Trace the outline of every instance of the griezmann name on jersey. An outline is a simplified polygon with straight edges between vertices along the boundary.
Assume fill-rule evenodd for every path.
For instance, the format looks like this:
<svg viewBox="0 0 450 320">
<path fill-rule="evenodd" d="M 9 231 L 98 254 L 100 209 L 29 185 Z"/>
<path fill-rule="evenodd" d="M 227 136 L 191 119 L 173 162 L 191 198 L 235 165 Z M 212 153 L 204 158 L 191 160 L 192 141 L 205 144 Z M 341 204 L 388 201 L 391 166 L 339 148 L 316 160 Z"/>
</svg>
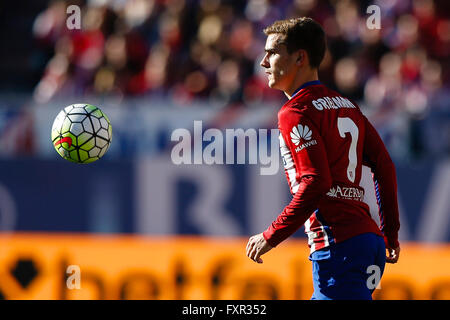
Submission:
<svg viewBox="0 0 450 320">
<path fill-rule="evenodd" d="M 282 107 L 278 113 L 278 123 L 281 155 L 283 160 L 285 172 L 293 198 L 276 219 L 263 233 L 264 237 L 273 248 L 290 236 L 304 224 L 311 253 L 363 233 L 371 232 L 384 237 L 387 246 L 393 248 L 398 246 L 399 217 L 397 199 L 397 189 L 395 167 L 379 135 L 354 102 L 329 89 L 318 81 L 313 81 L 302 86 Z M 368 205 L 364 202 L 364 190 L 361 186 L 362 164 L 371 168 L 378 190 L 380 226 L 372 219 Z"/>
</svg>

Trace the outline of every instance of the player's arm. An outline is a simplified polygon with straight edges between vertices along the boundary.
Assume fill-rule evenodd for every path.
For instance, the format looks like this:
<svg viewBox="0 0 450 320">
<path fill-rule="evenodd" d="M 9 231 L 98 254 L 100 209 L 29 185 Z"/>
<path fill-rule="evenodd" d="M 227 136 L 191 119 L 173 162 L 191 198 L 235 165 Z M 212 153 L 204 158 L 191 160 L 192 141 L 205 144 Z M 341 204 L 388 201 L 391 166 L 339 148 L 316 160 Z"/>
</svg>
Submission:
<svg viewBox="0 0 450 320">
<path fill-rule="evenodd" d="M 319 199 L 331 188 L 331 176 L 324 144 L 318 130 L 311 120 L 295 109 L 289 109 L 280 114 L 279 125 L 280 133 L 291 155 L 288 160 L 293 162 L 293 167 L 296 173 L 295 178 L 299 184 L 291 201 L 267 229 L 262 234 L 258 235 L 257 240 L 264 242 L 261 238 L 265 240 L 271 248 L 276 246 L 290 236 L 299 229 L 317 208 Z M 305 131 L 303 138 L 292 134 L 294 126 L 298 130 L 300 124 Z M 306 126 L 311 132 L 310 137 L 306 132 Z"/>
<path fill-rule="evenodd" d="M 397 193 L 397 183 L 395 167 L 383 142 L 375 129 L 365 116 L 364 118 L 366 131 L 363 154 L 363 160 L 364 164 L 369 166 L 374 174 L 374 179 L 378 182 L 380 197 L 380 214 L 384 216 L 380 219 L 382 223 L 380 227 L 384 235 L 386 247 L 389 251 L 389 257 L 387 257 L 387 262 L 393 263 L 397 262 L 400 250 L 398 239 L 398 232 L 400 227 L 398 206 Z"/>
<path fill-rule="evenodd" d="M 321 197 L 325 195 L 330 189 L 332 182 L 327 156 L 323 141 L 316 126 L 305 116 L 294 109 L 286 111 L 280 115 L 279 124 L 280 133 L 289 149 L 296 172 L 295 180 L 299 182 L 298 188 L 290 202 L 272 223 L 264 232 L 250 238 L 247 247 L 247 256 L 257 262 L 262 263 L 260 256 L 273 248 L 297 231 L 305 222 L 317 208 L 318 203 Z M 299 123 L 303 128 L 308 127 L 311 132 L 311 137 L 296 139 L 291 134 L 294 127 L 298 127 Z M 309 145 L 296 152 L 296 149 L 309 143 Z M 294 141 L 298 141 L 297 146 Z"/>
<path fill-rule="evenodd" d="M 299 229 L 317 208 L 318 203 L 321 197 L 329 191 L 332 181 L 324 143 L 317 128 L 309 118 L 298 112 L 294 108 L 280 115 L 280 130 L 287 147 L 290 151 L 296 172 L 296 178 L 299 183 L 298 189 L 295 193 L 291 201 L 284 209 L 273 223 L 263 232 L 263 236 L 273 248 L 290 236 Z M 311 132 L 311 137 L 301 138 L 298 144 L 295 144 L 296 140 L 292 134 L 294 126 L 299 129 L 298 124 L 305 130 L 307 126 Z"/>
</svg>

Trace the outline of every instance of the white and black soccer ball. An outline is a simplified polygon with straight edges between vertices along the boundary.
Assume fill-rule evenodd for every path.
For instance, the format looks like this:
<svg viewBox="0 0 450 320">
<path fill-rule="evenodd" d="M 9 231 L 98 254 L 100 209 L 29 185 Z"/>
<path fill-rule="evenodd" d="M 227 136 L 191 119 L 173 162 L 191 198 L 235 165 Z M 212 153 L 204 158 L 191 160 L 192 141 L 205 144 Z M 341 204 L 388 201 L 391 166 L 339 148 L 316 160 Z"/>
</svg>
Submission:
<svg viewBox="0 0 450 320">
<path fill-rule="evenodd" d="M 51 134 L 52 143 L 56 150 L 64 159 L 78 163 L 90 163 L 99 159 L 105 154 L 109 147 L 112 139 L 112 126 L 107 116 L 98 107 L 88 104 L 73 104 L 65 108 L 58 114 L 53 123 Z"/>
</svg>

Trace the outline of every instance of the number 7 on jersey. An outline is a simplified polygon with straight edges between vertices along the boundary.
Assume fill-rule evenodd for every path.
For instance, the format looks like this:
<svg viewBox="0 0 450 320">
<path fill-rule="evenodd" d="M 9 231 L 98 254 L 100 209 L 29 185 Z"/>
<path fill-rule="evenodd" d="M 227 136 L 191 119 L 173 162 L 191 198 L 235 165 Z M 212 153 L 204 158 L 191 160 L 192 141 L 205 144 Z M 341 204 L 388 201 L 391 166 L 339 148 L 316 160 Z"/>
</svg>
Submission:
<svg viewBox="0 0 450 320">
<path fill-rule="evenodd" d="M 344 138 L 346 133 L 350 133 L 351 138 L 351 142 L 348 156 L 349 160 L 349 164 L 347 168 L 347 176 L 349 180 L 353 183 L 355 182 L 355 178 L 356 176 L 355 172 L 357 164 L 357 143 L 359 135 L 359 131 L 358 128 L 351 118 L 346 117 L 344 118 L 338 118 L 337 126 L 341 137 Z"/>
</svg>

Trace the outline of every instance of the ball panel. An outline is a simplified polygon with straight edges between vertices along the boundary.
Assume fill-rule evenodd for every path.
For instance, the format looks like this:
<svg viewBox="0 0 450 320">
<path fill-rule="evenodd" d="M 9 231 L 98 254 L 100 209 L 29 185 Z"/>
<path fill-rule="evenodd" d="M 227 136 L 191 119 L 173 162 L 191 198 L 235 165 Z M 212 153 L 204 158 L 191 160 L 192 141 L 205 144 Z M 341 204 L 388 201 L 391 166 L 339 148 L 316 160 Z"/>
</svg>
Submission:
<svg viewBox="0 0 450 320">
<path fill-rule="evenodd" d="M 77 138 L 77 145 L 80 146 L 84 144 L 87 141 L 93 137 L 92 134 L 91 134 L 87 132 L 82 132 Z"/>
<path fill-rule="evenodd" d="M 60 135 L 60 134 L 59 130 L 53 129 L 51 133 L 51 138 L 52 142 L 56 142 L 55 141 Z"/>
<path fill-rule="evenodd" d="M 59 154 L 64 158 L 66 159 L 69 158 L 69 152 L 61 146 L 62 147 L 56 148 L 56 149 Z"/>
<path fill-rule="evenodd" d="M 109 125 L 109 123 L 105 117 L 102 117 L 100 120 L 100 124 L 102 128 L 107 129 L 108 129 Z"/>
<path fill-rule="evenodd" d="M 88 152 L 81 149 L 79 149 L 79 155 L 81 162 L 84 162 L 89 159 L 89 155 Z"/>
<path fill-rule="evenodd" d="M 80 162 L 80 160 L 78 154 L 78 150 L 74 150 L 70 152 L 69 153 L 69 158 L 70 156 L 69 160 L 71 160 L 75 162 Z"/>
<path fill-rule="evenodd" d="M 82 114 L 73 114 L 71 113 L 66 116 L 73 122 L 81 122 L 85 119 L 86 115 Z"/>
<path fill-rule="evenodd" d="M 91 113 L 96 110 L 98 110 L 98 107 L 94 106 L 95 105 L 86 104 L 84 107 L 84 108 L 87 113 Z"/>
<path fill-rule="evenodd" d="M 95 147 L 95 140 L 96 139 L 92 138 L 90 139 L 79 147 L 82 150 L 88 151 Z"/>
<path fill-rule="evenodd" d="M 108 148 L 108 146 L 106 146 L 103 148 L 102 149 L 99 154 L 99 158 L 103 157 L 106 152 Z"/>
<path fill-rule="evenodd" d="M 98 137 L 103 139 L 107 141 L 109 140 L 109 134 L 107 130 L 105 129 L 100 129 L 97 133 L 97 135 Z"/>
<path fill-rule="evenodd" d="M 100 109 L 98 109 L 94 111 L 90 114 L 97 118 L 102 118 L 104 115 Z"/>
<path fill-rule="evenodd" d="M 72 123 L 70 130 L 70 132 L 76 136 L 78 136 L 83 133 L 84 130 L 82 124 L 77 122 L 78 123 Z"/>
<path fill-rule="evenodd" d="M 101 150 L 99 147 L 95 147 L 89 151 L 89 157 L 98 157 L 99 154 Z"/>
<path fill-rule="evenodd" d="M 87 163 L 91 163 L 100 159 L 97 157 L 91 157 L 87 159 L 84 163 L 89 164 Z"/>
<path fill-rule="evenodd" d="M 61 133 L 65 133 L 69 131 L 70 129 L 70 127 L 72 123 L 69 118 L 65 117 L 67 118 L 64 118 L 61 128 Z"/>
<path fill-rule="evenodd" d="M 99 128 L 101 128 L 99 119 L 95 118 L 96 117 L 91 117 L 91 119 L 93 127 L 94 132 L 99 132 L 97 131 L 101 129 Z"/>
<path fill-rule="evenodd" d="M 74 107 L 70 112 L 70 114 L 86 114 L 86 110 L 82 107 Z"/>
<path fill-rule="evenodd" d="M 108 129 L 108 133 L 109 141 L 111 144 L 112 138 L 112 126 L 110 125 Z"/>
<path fill-rule="evenodd" d="M 93 129 L 92 124 L 90 118 L 91 117 L 86 117 L 86 118 L 82 123 L 83 127 L 86 132 L 92 133 L 94 132 Z"/>
<path fill-rule="evenodd" d="M 74 108 L 74 105 L 70 105 L 65 108 L 64 109 L 65 112 L 68 113 Z"/>
<path fill-rule="evenodd" d="M 96 137 L 95 139 L 95 143 L 97 147 L 102 148 L 107 145 L 108 141 L 99 137 Z"/>
<path fill-rule="evenodd" d="M 111 122 L 106 114 L 102 112 L 104 118 L 106 119 L 109 124 L 110 126 L 111 124 Z"/>
</svg>

